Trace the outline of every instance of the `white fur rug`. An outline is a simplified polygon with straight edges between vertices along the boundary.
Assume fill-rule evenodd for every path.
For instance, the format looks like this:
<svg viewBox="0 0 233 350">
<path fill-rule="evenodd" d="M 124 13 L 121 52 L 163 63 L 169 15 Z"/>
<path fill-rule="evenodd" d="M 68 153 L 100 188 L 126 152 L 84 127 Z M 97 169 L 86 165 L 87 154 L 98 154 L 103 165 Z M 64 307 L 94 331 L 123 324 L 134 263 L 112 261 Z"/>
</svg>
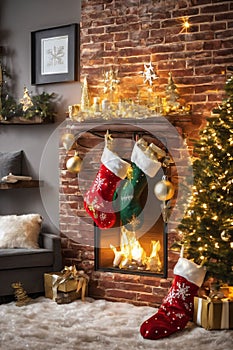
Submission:
<svg viewBox="0 0 233 350">
<path fill-rule="evenodd" d="M 14 302 L 0 305 L 0 350 L 43 350 L 47 349 L 52 350 L 149 350 L 155 349 L 164 350 L 233 350 L 233 330 L 229 331 L 208 331 L 191 323 L 182 331 L 162 340 L 146 340 L 142 338 L 139 332 L 139 328 L 142 322 L 156 312 L 155 308 L 134 306 L 126 303 L 112 302 L 87 298 L 85 302 L 77 300 L 69 304 L 58 305 L 51 300 L 43 297 L 35 298 L 32 303 L 22 307 L 17 307 Z"/>
</svg>

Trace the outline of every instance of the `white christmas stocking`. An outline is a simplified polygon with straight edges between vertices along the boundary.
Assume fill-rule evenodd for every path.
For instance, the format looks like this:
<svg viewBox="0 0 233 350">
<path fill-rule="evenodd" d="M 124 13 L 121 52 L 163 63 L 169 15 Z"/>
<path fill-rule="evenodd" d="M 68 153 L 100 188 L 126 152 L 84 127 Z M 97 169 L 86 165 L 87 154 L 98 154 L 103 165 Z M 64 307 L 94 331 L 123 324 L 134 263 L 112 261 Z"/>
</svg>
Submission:
<svg viewBox="0 0 233 350">
<path fill-rule="evenodd" d="M 174 269 L 174 274 L 175 276 L 171 287 L 168 294 L 165 298 L 157 313 L 143 323 L 140 328 L 141 335 L 146 339 L 158 339 L 166 337 L 185 328 L 186 325 L 193 315 L 193 304 L 194 296 L 196 296 L 199 288 L 202 284 L 205 276 L 205 270 L 191 261 L 180 257 Z"/>
</svg>

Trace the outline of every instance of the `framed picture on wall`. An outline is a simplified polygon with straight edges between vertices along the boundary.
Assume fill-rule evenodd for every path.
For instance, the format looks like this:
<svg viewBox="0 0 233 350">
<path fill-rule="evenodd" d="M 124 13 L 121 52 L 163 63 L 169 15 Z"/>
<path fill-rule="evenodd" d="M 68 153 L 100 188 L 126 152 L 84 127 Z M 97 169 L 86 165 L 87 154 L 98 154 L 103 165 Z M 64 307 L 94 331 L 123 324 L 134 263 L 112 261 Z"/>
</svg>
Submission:
<svg viewBox="0 0 233 350">
<path fill-rule="evenodd" d="M 34 85 L 63 82 L 67 82 L 79 80 L 80 38 L 80 25 L 75 23 L 75 24 L 66 25 L 58 27 L 50 28 L 31 32 L 31 83 Z"/>
</svg>

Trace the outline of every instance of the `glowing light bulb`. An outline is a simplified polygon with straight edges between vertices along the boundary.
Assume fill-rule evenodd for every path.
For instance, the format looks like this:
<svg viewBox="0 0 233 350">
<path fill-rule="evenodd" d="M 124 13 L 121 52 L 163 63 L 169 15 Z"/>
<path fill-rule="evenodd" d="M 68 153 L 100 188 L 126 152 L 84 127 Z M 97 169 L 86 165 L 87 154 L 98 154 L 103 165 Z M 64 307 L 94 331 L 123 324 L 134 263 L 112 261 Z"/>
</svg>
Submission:
<svg viewBox="0 0 233 350">
<path fill-rule="evenodd" d="M 189 22 L 189 18 L 188 17 L 184 17 L 180 20 L 182 20 L 182 25 L 181 23 L 182 28 L 180 32 L 182 33 L 183 32 L 187 33 L 191 26 Z"/>
<path fill-rule="evenodd" d="M 183 24 L 183 26 L 185 29 L 189 29 L 190 28 L 190 24 L 187 19 L 186 19 Z"/>
</svg>

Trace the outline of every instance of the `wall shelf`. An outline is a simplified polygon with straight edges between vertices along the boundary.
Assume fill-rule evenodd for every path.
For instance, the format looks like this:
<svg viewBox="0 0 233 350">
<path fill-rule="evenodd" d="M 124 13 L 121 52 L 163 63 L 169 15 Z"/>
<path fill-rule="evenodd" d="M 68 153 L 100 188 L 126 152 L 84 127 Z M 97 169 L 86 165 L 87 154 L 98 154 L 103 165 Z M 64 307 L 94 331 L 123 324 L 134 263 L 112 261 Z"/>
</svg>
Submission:
<svg viewBox="0 0 233 350">
<path fill-rule="evenodd" d="M 39 118 L 28 119 L 16 117 L 14 117 L 7 120 L 0 120 L 0 125 L 39 125 L 55 123 L 53 119 L 42 119 L 38 117 Z"/>
<path fill-rule="evenodd" d="M 39 188 L 41 185 L 41 181 L 37 180 L 31 180 L 29 181 L 19 181 L 15 183 L 0 183 L 0 190 L 5 190 L 21 188 Z"/>
</svg>

